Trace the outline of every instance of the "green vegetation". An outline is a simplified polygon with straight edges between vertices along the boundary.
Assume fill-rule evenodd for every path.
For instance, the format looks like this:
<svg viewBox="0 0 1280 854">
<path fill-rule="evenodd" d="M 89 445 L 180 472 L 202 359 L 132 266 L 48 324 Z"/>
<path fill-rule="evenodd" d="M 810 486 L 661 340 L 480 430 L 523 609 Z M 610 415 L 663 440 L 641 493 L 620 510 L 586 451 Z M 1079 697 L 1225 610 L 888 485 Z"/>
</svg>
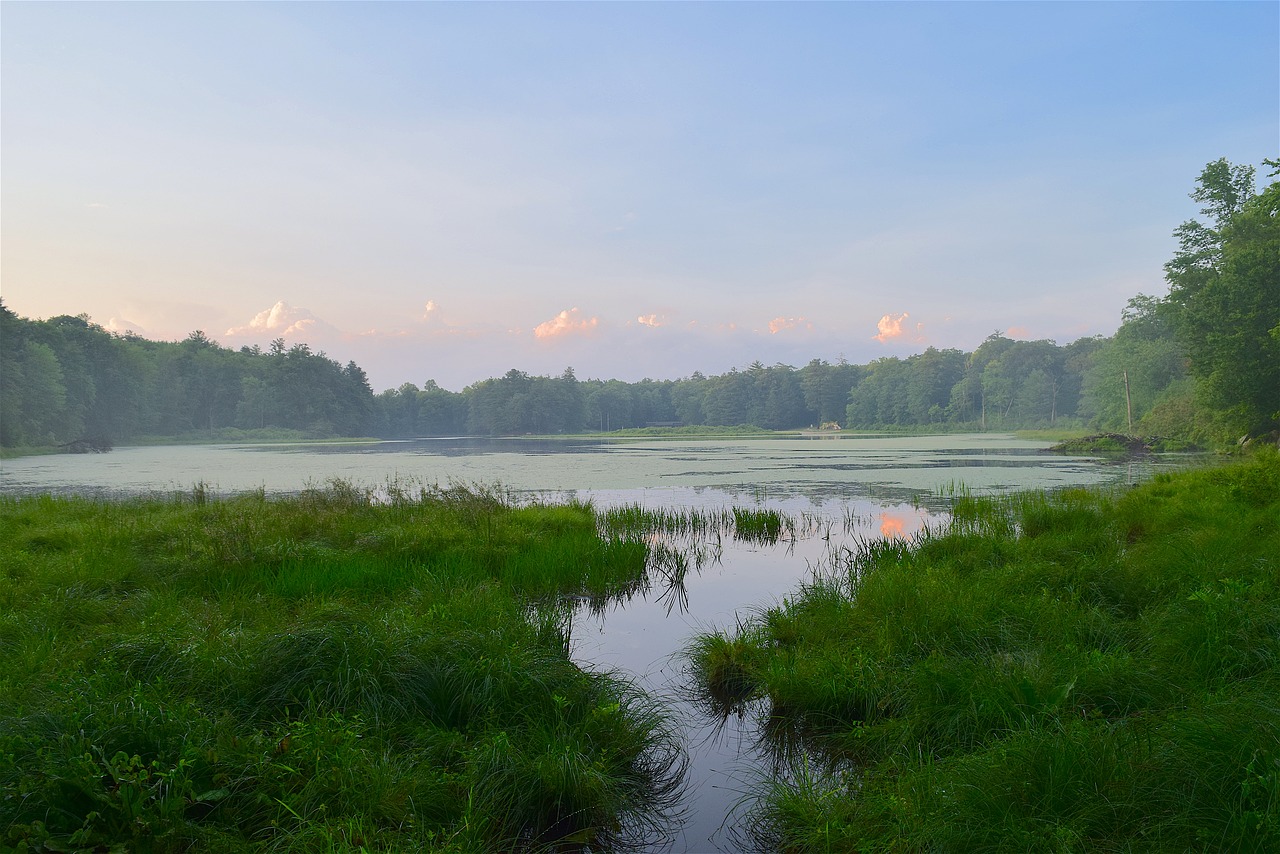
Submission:
<svg viewBox="0 0 1280 854">
<path fill-rule="evenodd" d="M 1081 455 L 1096 455 L 1115 458 L 1134 457 L 1155 453 L 1169 453 L 1197 451 L 1202 449 L 1194 443 L 1183 440 L 1158 437 L 1143 438 L 1130 435 L 1111 433 L 1098 434 L 1068 438 L 1054 444 L 1049 450 L 1057 453 Z"/>
<path fill-rule="evenodd" d="M 0 768 L 0 848 L 37 851 L 506 851 L 590 845 L 592 851 L 657 833 L 683 779 L 683 750 L 664 711 L 618 675 L 584 672 L 567 657 L 569 599 L 624 596 L 646 587 L 653 555 L 648 538 L 611 533 L 588 505 L 517 505 L 498 490 L 470 487 L 422 488 L 396 483 L 373 491 L 338 482 L 276 501 L 257 494 L 217 499 L 201 484 L 187 495 L 113 502 L 54 497 L 0 498 Z M 678 567 L 666 567 L 670 582 L 679 582 Z"/>
<path fill-rule="evenodd" d="M 287 348 L 280 338 L 266 351 L 251 347 L 225 349 L 198 330 L 180 342 L 155 342 L 137 336 L 112 334 L 84 317 L 59 316 L 41 322 L 19 318 L 0 302 L 0 447 L 54 447 L 84 441 L 119 445 L 148 437 L 220 439 L 229 428 L 305 437 L 362 436 L 371 433 L 374 399 L 364 371 L 352 361 L 343 366 L 301 343 Z"/>
<path fill-rule="evenodd" d="M 1191 220 L 1177 229 L 1180 251 L 1165 269 L 1171 287 L 1167 304 L 1188 357 L 1199 400 L 1212 412 L 1223 429 L 1235 435 L 1263 434 L 1280 428 L 1280 181 L 1273 181 L 1262 193 L 1254 193 L 1254 169 L 1249 166 L 1233 166 L 1224 159 L 1206 165 L 1191 197 L 1205 205 L 1201 213 L 1212 220 L 1210 227 Z M 1274 177 L 1280 174 L 1280 161 L 1267 160 Z"/>
<path fill-rule="evenodd" d="M 760 612 L 731 631 L 704 633 L 688 652 L 702 702 L 713 714 L 752 713 L 760 716 L 761 746 L 781 773 L 762 784 L 751 830 L 764 847 L 787 851 L 1274 851 L 1280 849 L 1280 452 L 1266 449 L 1230 466 L 1169 475 L 1124 492 L 1030 493 L 995 499 L 955 498 L 951 523 L 910 541 L 879 540 L 833 554 L 832 568 L 780 605 Z"/>
<path fill-rule="evenodd" d="M 799 536 L 799 522 L 794 518 L 773 509 L 736 507 L 715 510 L 647 508 L 636 504 L 606 509 L 600 515 L 602 528 L 612 534 L 635 538 L 661 535 L 671 542 L 694 544 L 717 541 L 726 533 L 738 541 L 768 544 L 773 544 L 783 539 L 794 540 Z"/>
</svg>

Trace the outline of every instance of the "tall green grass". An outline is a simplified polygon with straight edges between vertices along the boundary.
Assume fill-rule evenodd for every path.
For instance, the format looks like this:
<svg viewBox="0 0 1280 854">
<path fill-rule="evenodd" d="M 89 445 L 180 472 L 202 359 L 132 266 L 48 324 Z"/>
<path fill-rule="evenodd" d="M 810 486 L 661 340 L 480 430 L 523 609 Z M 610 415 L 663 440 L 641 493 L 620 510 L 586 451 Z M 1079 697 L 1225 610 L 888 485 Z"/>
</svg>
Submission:
<svg viewBox="0 0 1280 854">
<path fill-rule="evenodd" d="M 793 540 L 809 532 L 804 526 L 809 520 L 796 518 L 769 508 L 654 508 L 634 504 L 607 508 L 600 513 L 602 530 L 608 534 L 636 537 L 651 537 L 655 535 L 687 541 L 719 542 L 726 536 L 739 541 L 768 545 L 773 545 L 782 540 Z"/>
<path fill-rule="evenodd" d="M 762 750 L 784 765 L 784 773 L 761 785 L 752 824 L 757 843 L 789 851 L 939 850 L 944 851 L 1280 851 L 1280 456 L 1271 451 L 1232 466 L 1172 475 L 1123 492 L 1028 493 L 988 500 L 956 495 L 950 526 L 908 540 L 868 542 L 777 607 L 764 610 L 731 632 L 707 633 L 689 651 L 695 683 L 712 709 L 759 710 Z"/>
<path fill-rule="evenodd" d="M 647 581 L 651 547 L 644 540 L 602 536 L 589 505 L 519 505 L 499 490 L 466 487 L 424 488 L 395 484 L 374 491 L 336 481 L 278 501 L 254 494 L 220 499 L 199 486 L 186 494 L 118 502 L 70 498 L 0 498 L 0 747 L 0 847 L 54 851 L 510 851 L 575 846 L 608 851 L 660 835 L 683 780 L 683 751 L 667 713 L 618 674 L 584 672 L 568 658 L 568 614 L 574 598 L 622 595 Z"/>
</svg>

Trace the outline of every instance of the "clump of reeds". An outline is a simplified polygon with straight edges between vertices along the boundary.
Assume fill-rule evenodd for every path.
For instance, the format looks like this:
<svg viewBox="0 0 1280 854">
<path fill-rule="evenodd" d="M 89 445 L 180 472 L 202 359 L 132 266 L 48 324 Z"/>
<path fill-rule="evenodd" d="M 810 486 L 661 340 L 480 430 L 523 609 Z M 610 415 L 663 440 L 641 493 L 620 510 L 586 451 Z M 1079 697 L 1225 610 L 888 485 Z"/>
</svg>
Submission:
<svg viewBox="0 0 1280 854">
<path fill-rule="evenodd" d="M 698 698 L 705 707 L 723 717 L 740 711 L 756 691 L 760 683 L 752 664 L 757 652 L 747 639 L 720 632 L 699 635 L 686 654 L 695 678 L 693 684 L 702 691 Z"/>
<path fill-rule="evenodd" d="M 782 539 L 796 539 L 805 523 L 816 530 L 817 518 L 798 520 L 791 516 L 770 508 L 652 508 L 639 505 L 625 505 L 608 508 L 599 513 L 601 529 L 610 534 L 637 537 L 661 536 L 689 541 L 718 541 L 725 536 L 743 541 L 771 545 Z"/>
<path fill-rule="evenodd" d="M 598 514 L 603 529 L 610 534 L 638 537 L 657 535 L 687 539 L 703 539 L 716 538 L 732 530 L 732 511 L 720 509 L 649 507 L 635 504 L 607 508 Z"/>
<path fill-rule="evenodd" d="M 747 509 L 735 507 L 732 511 L 734 536 L 741 541 L 762 544 L 773 544 L 779 541 L 787 529 L 787 523 L 791 521 L 778 511 L 771 509 Z M 790 526 L 792 534 L 794 534 L 794 522 Z"/>
</svg>

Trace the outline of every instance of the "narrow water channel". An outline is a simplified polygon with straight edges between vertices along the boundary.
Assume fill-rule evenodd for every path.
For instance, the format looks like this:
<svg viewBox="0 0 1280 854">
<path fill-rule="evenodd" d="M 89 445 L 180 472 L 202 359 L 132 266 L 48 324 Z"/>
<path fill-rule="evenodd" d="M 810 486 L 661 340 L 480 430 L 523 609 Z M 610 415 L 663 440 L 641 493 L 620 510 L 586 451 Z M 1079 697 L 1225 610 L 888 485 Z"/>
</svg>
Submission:
<svg viewBox="0 0 1280 854">
<path fill-rule="evenodd" d="M 771 497 L 718 490 L 688 489 L 651 490 L 642 497 L 644 505 L 701 510 L 759 506 L 781 511 L 798 523 L 797 530 L 772 545 L 735 540 L 729 532 L 716 538 L 665 543 L 687 556 L 689 568 L 682 585 L 675 589 L 658 579 L 649 593 L 596 610 L 585 603 L 578 608 L 572 625 L 574 658 L 586 668 L 618 670 L 664 701 L 683 732 L 689 755 L 686 797 L 667 837 L 653 848 L 678 852 L 740 851 L 746 846 L 741 824 L 750 805 L 752 788 L 766 767 L 755 750 L 755 723 L 748 718 L 710 719 L 688 697 L 688 682 L 682 654 L 691 638 L 700 631 L 734 626 L 739 616 L 781 600 L 828 564 L 831 551 L 851 546 L 861 537 L 910 536 L 927 524 L 941 522 L 944 513 L 906 501 L 861 499 L 816 501 L 801 495 Z M 589 496 L 599 508 L 636 502 L 634 491 L 594 493 Z"/>
</svg>

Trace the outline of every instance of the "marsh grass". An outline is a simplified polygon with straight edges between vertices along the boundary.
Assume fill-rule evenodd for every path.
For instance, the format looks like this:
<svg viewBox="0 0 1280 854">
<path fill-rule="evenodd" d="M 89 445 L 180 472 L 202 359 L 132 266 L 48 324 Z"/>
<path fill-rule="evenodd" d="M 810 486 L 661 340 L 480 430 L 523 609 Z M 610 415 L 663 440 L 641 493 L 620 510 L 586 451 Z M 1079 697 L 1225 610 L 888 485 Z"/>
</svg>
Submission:
<svg viewBox="0 0 1280 854">
<path fill-rule="evenodd" d="M 761 787 L 751 825 L 757 844 L 789 851 L 937 850 L 978 851 L 1280 850 L 1280 527 L 1280 456 L 1271 451 L 1229 467 L 1168 475 L 1124 492 L 1073 491 L 982 499 L 957 492 L 948 526 L 907 540 L 876 540 L 844 553 L 796 594 L 742 622 L 734 631 L 704 633 L 688 650 L 696 688 L 710 709 L 751 708 L 760 716 L 761 751 L 779 766 Z"/>
<path fill-rule="evenodd" d="M 654 508 L 634 504 L 608 508 L 600 513 L 602 531 L 613 536 L 647 537 L 659 536 L 694 543 L 719 543 L 725 537 L 744 542 L 766 545 L 773 545 L 781 541 L 794 541 L 797 537 L 810 535 L 809 525 L 816 524 L 813 519 L 799 518 L 768 508 Z"/>
<path fill-rule="evenodd" d="M 225 851 L 497 851 L 625 848 L 662 834 L 683 779 L 683 751 L 665 711 L 617 674 L 585 672 L 568 658 L 568 614 L 572 598 L 620 596 L 646 582 L 651 548 L 646 540 L 602 535 L 589 505 L 517 504 L 499 489 L 394 485 L 373 490 L 333 481 L 279 501 L 257 494 L 221 498 L 199 483 L 189 492 L 147 499 L 0 498 L 0 654 L 0 845 L 34 850 Z"/>
</svg>

